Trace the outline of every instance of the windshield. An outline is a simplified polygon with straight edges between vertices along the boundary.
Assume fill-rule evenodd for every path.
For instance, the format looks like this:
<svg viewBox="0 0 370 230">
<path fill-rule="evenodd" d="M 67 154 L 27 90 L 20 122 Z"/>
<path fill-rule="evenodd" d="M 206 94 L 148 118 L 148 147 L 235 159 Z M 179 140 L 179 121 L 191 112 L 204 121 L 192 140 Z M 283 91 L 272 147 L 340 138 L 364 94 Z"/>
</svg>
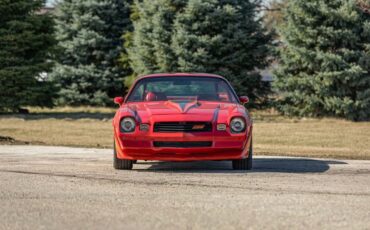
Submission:
<svg viewBox="0 0 370 230">
<path fill-rule="evenodd" d="M 214 101 L 233 102 L 237 102 L 235 95 L 228 83 L 224 80 L 220 78 L 204 77 L 191 77 L 156 77 L 144 78 L 136 83 L 134 88 L 128 97 L 127 102 L 159 101 L 176 100 L 197 100 Z"/>
</svg>

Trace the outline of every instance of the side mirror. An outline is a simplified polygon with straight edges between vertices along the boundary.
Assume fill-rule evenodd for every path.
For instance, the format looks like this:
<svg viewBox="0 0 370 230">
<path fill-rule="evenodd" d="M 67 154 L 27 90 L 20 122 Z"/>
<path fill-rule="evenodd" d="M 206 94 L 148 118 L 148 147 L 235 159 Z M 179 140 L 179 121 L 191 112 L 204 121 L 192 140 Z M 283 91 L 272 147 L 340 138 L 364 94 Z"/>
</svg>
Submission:
<svg viewBox="0 0 370 230">
<path fill-rule="evenodd" d="M 122 97 L 115 97 L 114 99 L 114 103 L 120 105 L 121 106 L 124 102 L 124 98 Z"/>
<path fill-rule="evenodd" d="M 249 103 L 249 97 L 247 96 L 240 96 L 239 99 L 242 104 L 246 104 Z"/>
</svg>

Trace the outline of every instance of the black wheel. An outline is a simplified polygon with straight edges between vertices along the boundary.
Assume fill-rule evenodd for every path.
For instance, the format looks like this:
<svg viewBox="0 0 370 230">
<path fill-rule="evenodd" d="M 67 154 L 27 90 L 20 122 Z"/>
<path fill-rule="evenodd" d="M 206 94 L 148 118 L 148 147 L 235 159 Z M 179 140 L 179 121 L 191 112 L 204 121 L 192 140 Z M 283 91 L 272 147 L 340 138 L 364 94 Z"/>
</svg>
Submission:
<svg viewBox="0 0 370 230">
<path fill-rule="evenodd" d="M 133 167 L 133 161 L 131 160 L 123 160 L 118 158 L 117 156 L 115 144 L 114 145 L 114 153 L 113 165 L 115 169 L 120 170 L 131 170 Z"/>
<path fill-rule="evenodd" d="M 251 143 L 249 151 L 249 154 L 248 158 L 245 159 L 235 160 L 232 161 L 232 165 L 234 170 L 251 170 L 253 166 L 253 144 Z"/>
</svg>

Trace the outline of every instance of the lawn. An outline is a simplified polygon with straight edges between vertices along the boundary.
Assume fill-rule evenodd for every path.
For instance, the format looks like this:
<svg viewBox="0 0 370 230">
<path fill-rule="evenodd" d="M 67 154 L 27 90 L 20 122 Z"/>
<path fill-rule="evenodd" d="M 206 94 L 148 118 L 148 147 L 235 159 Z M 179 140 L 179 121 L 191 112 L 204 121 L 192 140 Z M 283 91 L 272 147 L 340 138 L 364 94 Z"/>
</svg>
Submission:
<svg viewBox="0 0 370 230">
<path fill-rule="evenodd" d="M 276 155 L 322 157 L 344 158 L 349 159 L 370 159 L 370 122 L 353 122 L 337 119 L 309 119 L 287 118 L 269 111 L 251 112 L 254 119 L 254 139 L 255 155 Z M 31 108 L 32 115 L 0 115 L 0 144 L 27 144 L 50 145 L 108 148 L 112 147 L 112 130 L 111 119 L 114 114 L 114 109 L 88 108 L 59 108 L 51 110 Z"/>
</svg>

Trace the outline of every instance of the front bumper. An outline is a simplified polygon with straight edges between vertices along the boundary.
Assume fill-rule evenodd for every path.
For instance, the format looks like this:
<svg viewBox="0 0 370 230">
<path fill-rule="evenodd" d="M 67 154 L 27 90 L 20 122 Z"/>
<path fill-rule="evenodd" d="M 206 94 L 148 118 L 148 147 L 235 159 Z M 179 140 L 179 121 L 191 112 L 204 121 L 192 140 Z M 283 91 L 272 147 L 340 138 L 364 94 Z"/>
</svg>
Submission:
<svg viewBox="0 0 370 230">
<path fill-rule="evenodd" d="M 171 161 L 194 161 L 217 160 L 230 160 L 247 158 L 249 153 L 249 149 L 251 138 L 251 129 L 247 132 L 242 134 L 231 134 L 225 131 L 205 133 L 147 133 L 138 131 L 131 134 L 116 133 L 115 138 L 117 157 L 121 159 L 136 160 L 148 160 Z M 210 142 L 212 143 L 209 147 L 155 147 L 155 142 Z"/>
</svg>

